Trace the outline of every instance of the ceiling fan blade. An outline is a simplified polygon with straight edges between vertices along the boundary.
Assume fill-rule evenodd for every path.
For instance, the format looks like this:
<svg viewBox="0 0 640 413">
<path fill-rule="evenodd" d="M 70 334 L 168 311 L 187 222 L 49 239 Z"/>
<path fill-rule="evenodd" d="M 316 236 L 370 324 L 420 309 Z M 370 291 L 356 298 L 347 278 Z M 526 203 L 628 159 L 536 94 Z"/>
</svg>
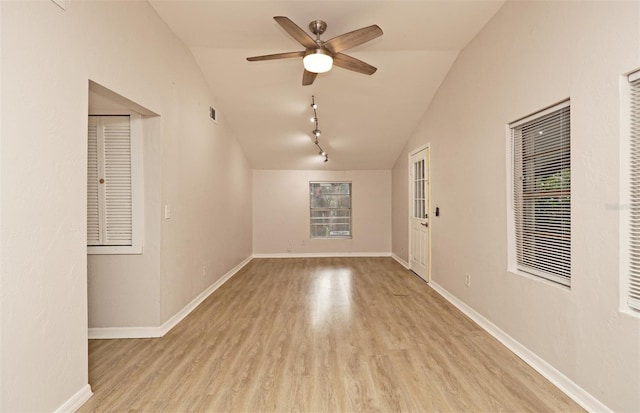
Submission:
<svg viewBox="0 0 640 413">
<path fill-rule="evenodd" d="M 274 54 L 258 56 L 251 57 L 247 57 L 247 61 L 258 61 L 271 60 L 291 58 L 300 57 L 304 57 L 305 51 L 300 51 L 298 52 L 291 52 Z"/>
<path fill-rule="evenodd" d="M 310 85 L 313 83 L 317 75 L 317 73 L 306 71 L 308 70 L 304 70 L 302 84 L 303 86 Z"/>
<path fill-rule="evenodd" d="M 316 48 L 318 47 L 314 39 L 302 29 L 298 26 L 292 21 L 288 18 L 283 16 L 275 16 L 274 20 L 291 36 L 306 48 Z"/>
<path fill-rule="evenodd" d="M 365 62 L 342 53 L 336 53 L 334 56 L 333 64 L 340 67 L 353 71 L 364 74 L 371 75 L 377 71 L 377 68 Z"/>
<path fill-rule="evenodd" d="M 378 25 L 371 25 L 333 38 L 324 43 L 324 46 L 334 53 L 338 53 L 369 41 L 382 35 L 384 33 Z"/>
</svg>

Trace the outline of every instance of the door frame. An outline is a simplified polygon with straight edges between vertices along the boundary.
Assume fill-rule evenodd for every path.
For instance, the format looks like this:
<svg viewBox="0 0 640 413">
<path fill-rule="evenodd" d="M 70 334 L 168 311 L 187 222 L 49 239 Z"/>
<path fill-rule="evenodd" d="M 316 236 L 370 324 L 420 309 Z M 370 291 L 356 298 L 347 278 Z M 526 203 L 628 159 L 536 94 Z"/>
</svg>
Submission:
<svg viewBox="0 0 640 413">
<path fill-rule="evenodd" d="M 426 210 L 430 216 L 428 219 L 429 226 L 427 228 L 427 242 L 428 246 L 427 257 L 428 261 L 426 282 L 430 282 L 431 278 L 431 217 L 433 217 L 431 209 L 431 170 L 430 155 L 431 151 L 429 142 L 411 150 L 410 150 L 407 156 L 407 169 L 408 175 L 407 179 L 408 185 L 408 196 L 407 200 L 408 210 L 407 224 L 408 248 L 408 269 L 411 270 L 411 254 L 412 248 L 411 235 L 412 203 L 412 185 L 413 183 L 411 173 L 411 157 L 423 150 L 428 149 L 426 156 L 427 177 L 428 187 L 426 192 L 427 198 L 427 203 Z"/>
</svg>

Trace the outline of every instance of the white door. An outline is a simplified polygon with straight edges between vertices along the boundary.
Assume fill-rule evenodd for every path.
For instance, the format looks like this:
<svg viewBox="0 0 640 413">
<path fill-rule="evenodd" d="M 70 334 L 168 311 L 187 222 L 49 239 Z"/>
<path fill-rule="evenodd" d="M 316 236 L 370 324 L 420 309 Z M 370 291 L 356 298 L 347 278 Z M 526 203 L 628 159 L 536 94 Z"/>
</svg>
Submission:
<svg viewBox="0 0 640 413">
<path fill-rule="evenodd" d="M 410 155 L 410 172 L 409 176 L 410 202 L 409 231 L 410 229 L 409 250 L 410 254 L 409 259 L 410 269 L 426 281 L 429 281 L 429 261 L 430 255 L 428 218 L 429 208 L 429 148 L 426 148 Z"/>
</svg>

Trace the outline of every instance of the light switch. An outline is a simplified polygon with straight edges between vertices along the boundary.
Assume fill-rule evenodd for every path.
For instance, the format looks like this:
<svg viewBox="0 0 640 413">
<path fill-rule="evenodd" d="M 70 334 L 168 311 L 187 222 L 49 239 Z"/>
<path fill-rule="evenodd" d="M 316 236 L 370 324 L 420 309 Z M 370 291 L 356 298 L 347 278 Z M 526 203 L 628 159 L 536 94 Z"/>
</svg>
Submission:
<svg viewBox="0 0 640 413">
<path fill-rule="evenodd" d="M 169 204 L 165 204 L 164 209 L 164 218 L 166 219 L 170 219 L 171 217 L 171 207 Z"/>
</svg>

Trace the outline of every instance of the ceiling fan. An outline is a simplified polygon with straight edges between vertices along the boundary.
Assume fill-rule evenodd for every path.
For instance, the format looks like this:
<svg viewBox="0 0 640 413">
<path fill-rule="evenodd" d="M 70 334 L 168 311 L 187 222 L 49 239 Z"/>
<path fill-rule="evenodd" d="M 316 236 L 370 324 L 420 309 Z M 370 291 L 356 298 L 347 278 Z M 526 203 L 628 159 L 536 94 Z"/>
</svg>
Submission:
<svg viewBox="0 0 640 413">
<path fill-rule="evenodd" d="M 319 39 L 327 28 L 327 24 L 321 20 L 315 20 L 309 23 L 309 30 L 317 36 L 315 40 L 286 16 L 274 16 L 276 21 L 283 29 L 303 46 L 306 47 L 304 51 L 282 53 L 251 57 L 246 58 L 249 62 L 258 61 L 302 57 L 304 66 L 302 85 L 311 85 L 315 79 L 318 73 L 323 73 L 329 71 L 333 64 L 340 67 L 360 73 L 371 75 L 378 69 L 374 66 L 342 53 L 342 51 L 349 49 L 369 41 L 382 35 L 383 33 L 380 27 L 376 25 L 369 26 L 337 36 L 325 42 Z"/>
</svg>

